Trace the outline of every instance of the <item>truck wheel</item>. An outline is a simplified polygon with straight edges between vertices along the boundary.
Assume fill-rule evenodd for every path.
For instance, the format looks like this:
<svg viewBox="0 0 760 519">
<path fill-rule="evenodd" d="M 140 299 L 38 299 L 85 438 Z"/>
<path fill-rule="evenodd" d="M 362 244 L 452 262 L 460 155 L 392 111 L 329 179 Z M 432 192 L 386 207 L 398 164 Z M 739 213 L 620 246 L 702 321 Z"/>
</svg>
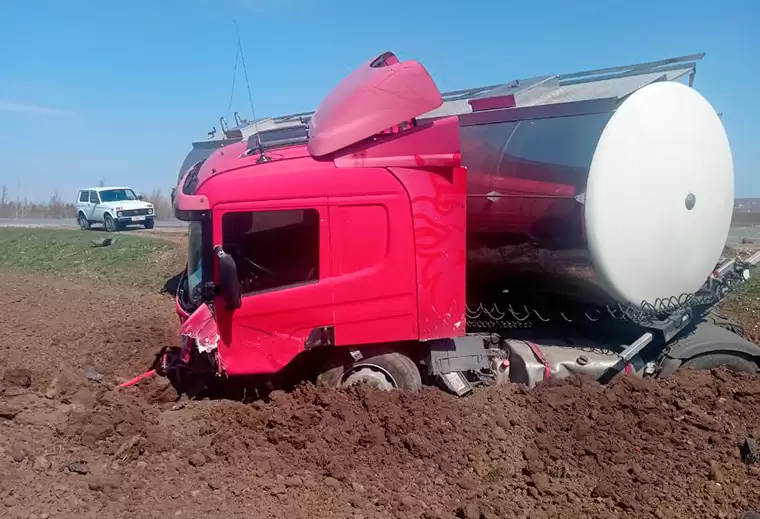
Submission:
<svg viewBox="0 0 760 519">
<path fill-rule="evenodd" d="M 81 229 L 86 230 L 90 230 L 91 226 L 89 221 L 84 214 L 85 213 L 79 213 L 78 219 L 78 223 Z"/>
<path fill-rule="evenodd" d="M 144 224 L 145 229 L 153 229 L 154 227 L 154 220 L 146 220 Z"/>
<path fill-rule="evenodd" d="M 104 227 L 107 232 L 113 232 L 119 229 L 116 223 L 109 213 L 104 216 Z"/>
<path fill-rule="evenodd" d="M 739 372 L 754 373 L 758 372 L 758 364 L 749 358 L 741 355 L 721 352 L 709 353 L 697 356 L 687 360 L 681 364 L 680 369 L 705 370 L 709 370 L 721 367 L 725 367 Z"/>
<path fill-rule="evenodd" d="M 330 388 L 349 387 L 358 383 L 364 382 L 383 390 L 401 389 L 412 392 L 419 392 L 422 386 L 420 371 L 414 362 L 407 356 L 397 351 L 377 352 L 358 361 L 354 361 L 349 352 L 342 348 L 337 348 L 317 378 L 317 386 Z"/>
</svg>

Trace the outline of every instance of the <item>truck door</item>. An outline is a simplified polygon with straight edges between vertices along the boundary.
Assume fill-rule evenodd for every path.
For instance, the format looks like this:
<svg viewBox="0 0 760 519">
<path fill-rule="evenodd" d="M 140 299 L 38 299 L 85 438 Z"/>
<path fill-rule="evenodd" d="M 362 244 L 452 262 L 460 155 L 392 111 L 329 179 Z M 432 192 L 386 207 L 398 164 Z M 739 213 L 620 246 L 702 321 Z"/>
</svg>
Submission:
<svg viewBox="0 0 760 519">
<path fill-rule="evenodd" d="M 214 245 L 220 244 L 235 259 L 242 295 L 242 307 L 228 312 L 221 298 L 217 298 L 216 305 L 220 339 L 218 347 L 221 367 L 227 374 L 265 374 L 279 371 L 304 349 L 306 341 L 311 332 L 334 324 L 330 267 L 330 250 L 327 199 L 315 204 L 276 209 L 258 205 L 241 208 L 214 210 Z"/>
</svg>

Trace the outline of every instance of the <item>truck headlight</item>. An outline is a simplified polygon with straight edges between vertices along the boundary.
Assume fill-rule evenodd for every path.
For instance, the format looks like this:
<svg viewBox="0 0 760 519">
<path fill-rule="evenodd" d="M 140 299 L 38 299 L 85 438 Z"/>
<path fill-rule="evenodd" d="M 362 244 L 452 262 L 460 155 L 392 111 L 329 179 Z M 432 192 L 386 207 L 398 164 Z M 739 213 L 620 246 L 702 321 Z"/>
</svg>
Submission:
<svg viewBox="0 0 760 519">
<path fill-rule="evenodd" d="M 153 207 L 149 207 L 148 210 L 148 214 L 153 214 L 154 210 Z"/>
<path fill-rule="evenodd" d="M 123 214 L 122 211 L 117 211 L 117 217 L 122 217 Z"/>
</svg>

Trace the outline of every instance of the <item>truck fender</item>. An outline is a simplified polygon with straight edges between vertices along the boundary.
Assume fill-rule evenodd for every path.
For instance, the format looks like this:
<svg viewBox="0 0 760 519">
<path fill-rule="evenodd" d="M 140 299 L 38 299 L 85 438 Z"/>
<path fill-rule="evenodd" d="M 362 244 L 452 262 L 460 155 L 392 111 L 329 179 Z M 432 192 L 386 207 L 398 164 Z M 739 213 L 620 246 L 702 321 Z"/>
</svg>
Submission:
<svg viewBox="0 0 760 519">
<path fill-rule="evenodd" d="M 760 346 L 753 343 L 723 328 L 707 322 L 701 322 L 689 334 L 673 342 L 666 354 L 661 364 L 662 368 L 658 376 L 664 378 L 669 376 L 684 362 L 697 356 L 715 352 L 733 353 L 739 356 L 749 357 L 760 363 Z"/>
</svg>

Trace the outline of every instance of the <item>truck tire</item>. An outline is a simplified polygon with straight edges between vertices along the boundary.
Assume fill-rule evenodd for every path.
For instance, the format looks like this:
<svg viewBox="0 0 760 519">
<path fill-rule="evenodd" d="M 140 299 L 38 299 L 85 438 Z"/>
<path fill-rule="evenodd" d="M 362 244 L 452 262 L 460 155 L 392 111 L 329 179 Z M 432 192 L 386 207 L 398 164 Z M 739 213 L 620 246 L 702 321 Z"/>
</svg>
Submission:
<svg viewBox="0 0 760 519">
<path fill-rule="evenodd" d="M 104 217 L 104 227 L 107 232 L 114 232 L 118 230 L 118 226 L 114 220 L 111 215 L 106 213 Z"/>
<path fill-rule="evenodd" d="M 79 225 L 82 230 L 89 230 L 91 229 L 91 225 L 85 214 L 80 212 L 78 216 L 77 221 Z"/>
<path fill-rule="evenodd" d="M 422 387 L 421 374 L 416 364 L 407 356 L 397 351 L 377 351 L 367 352 L 367 356 L 358 361 L 354 361 L 348 350 L 343 348 L 336 348 L 334 353 L 323 368 L 317 379 L 317 386 L 331 388 L 348 387 L 360 382 L 366 382 L 380 389 L 387 390 L 400 389 L 411 392 L 419 392 Z"/>
<path fill-rule="evenodd" d="M 753 360 L 745 356 L 738 353 L 724 352 L 715 352 L 699 355 L 688 359 L 682 363 L 679 369 L 708 370 L 723 367 L 736 371 L 748 373 L 756 373 L 758 370 L 758 364 Z"/>
<path fill-rule="evenodd" d="M 153 229 L 155 224 L 154 220 L 146 220 L 144 224 L 145 229 Z"/>
</svg>

